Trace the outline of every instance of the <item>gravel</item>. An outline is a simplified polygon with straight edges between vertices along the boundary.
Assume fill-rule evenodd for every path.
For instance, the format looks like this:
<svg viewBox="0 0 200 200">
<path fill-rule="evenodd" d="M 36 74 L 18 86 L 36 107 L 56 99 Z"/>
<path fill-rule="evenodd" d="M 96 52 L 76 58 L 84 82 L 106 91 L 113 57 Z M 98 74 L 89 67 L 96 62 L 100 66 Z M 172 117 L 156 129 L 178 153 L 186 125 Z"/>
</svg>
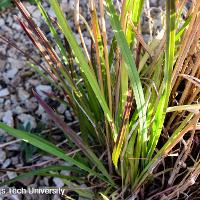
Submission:
<svg viewBox="0 0 200 200">
<path fill-rule="evenodd" d="M 29 123 L 31 128 L 32 129 L 36 128 L 37 125 L 36 124 L 35 118 L 32 116 L 31 115 L 22 113 L 23 114 L 18 115 L 17 117 L 23 124 L 25 128 Z"/>
<path fill-rule="evenodd" d="M 9 95 L 9 91 L 6 87 L 5 89 L 0 90 L 0 97 L 4 97 Z"/>
<path fill-rule="evenodd" d="M 5 161 L 6 157 L 6 152 L 4 151 L 0 151 L 0 164 L 1 164 Z"/>
<path fill-rule="evenodd" d="M 14 126 L 14 122 L 13 115 L 12 111 L 9 110 L 3 113 L 2 121 L 8 125 L 10 126 Z"/>
<path fill-rule="evenodd" d="M 52 90 L 51 86 L 47 85 L 40 85 L 36 86 L 36 91 L 42 98 L 46 98 L 45 92 L 46 93 L 51 93 L 52 91 Z"/>
</svg>

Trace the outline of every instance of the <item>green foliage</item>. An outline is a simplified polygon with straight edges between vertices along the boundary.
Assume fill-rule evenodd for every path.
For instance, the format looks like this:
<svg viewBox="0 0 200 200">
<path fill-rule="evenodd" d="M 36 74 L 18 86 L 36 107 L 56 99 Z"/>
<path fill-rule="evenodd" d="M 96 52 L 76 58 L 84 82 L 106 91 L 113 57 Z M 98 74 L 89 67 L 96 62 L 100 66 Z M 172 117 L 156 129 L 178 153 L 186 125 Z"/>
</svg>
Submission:
<svg viewBox="0 0 200 200">
<path fill-rule="evenodd" d="M 27 143 L 23 141 L 22 140 L 21 147 L 22 154 L 26 155 L 25 156 L 25 161 L 28 162 L 33 156 L 37 151 L 37 148 L 29 143 Z M 29 122 L 27 125 L 26 123 L 25 127 L 23 124 L 19 124 L 17 127 L 17 129 L 25 131 L 29 134 L 31 134 L 31 126 Z"/>
<path fill-rule="evenodd" d="M 12 0 L 1 0 L 0 3 L 0 9 L 11 7 L 13 5 Z M 35 2 L 35 0 L 27 0 L 32 4 L 36 3 Z"/>
<path fill-rule="evenodd" d="M 22 141 L 21 144 L 21 148 L 20 148 L 22 153 L 24 157 L 26 162 L 29 162 L 32 157 L 37 153 L 40 152 L 40 153 L 42 152 L 38 151 L 39 149 L 29 143 L 28 143 L 24 141 Z M 41 132 L 44 128 L 44 126 L 39 127 L 39 124 L 37 128 L 33 130 L 31 129 L 31 125 L 29 121 L 26 125 L 20 123 L 17 125 L 17 129 L 24 131 L 25 131 L 29 134 L 34 134 L 34 132 L 37 132 L 39 136 L 43 138 L 43 137 L 45 137 L 40 134 Z"/>
<path fill-rule="evenodd" d="M 12 5 L 11 0 L 1 0 L 0 5 L 0 10 L 2 8 L 6 8 L 11 6 Z"/>
</svg>

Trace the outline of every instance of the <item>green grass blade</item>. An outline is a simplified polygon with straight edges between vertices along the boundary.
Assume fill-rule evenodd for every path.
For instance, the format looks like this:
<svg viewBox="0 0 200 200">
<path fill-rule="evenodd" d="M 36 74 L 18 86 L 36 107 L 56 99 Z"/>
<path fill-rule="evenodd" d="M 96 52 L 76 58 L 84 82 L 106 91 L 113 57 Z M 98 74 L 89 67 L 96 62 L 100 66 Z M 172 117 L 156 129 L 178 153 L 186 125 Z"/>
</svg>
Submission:
<svg viewBox="0 0 200 200">
<path fill-rule="evenodd" d="M 137 191 L 137 188 L 141 187 L 141 186 L 150 174 L 152 174 L 153 169 L 155 168 L 162 157 L 162 156 L 166 155 L 169 150 L 170 150 L 169 147 L 173 145 L 174 146 L 178 143 L 174 143 L 179 137 L 180 139 L 180 134 L 183 129 L 184 129 L 189 125 L 190 125 L 192 119 L 197 118 L 200 116 L 195 116 L 194 118 L 194 114 L 192 113 L 190 113 L 183 121 L 180 125 L 174 132 L 172 135 L 164 145 L 156 154 L 153 158 L 143 170 L 138 178 L 135 182 L 133 186 L 133 190 Z"/>
<path fill-rule="evenodd" d="M 146 149 L 147 136 L 146 123 L 146 109 L 144 95 L 141 82 L 140 79 L 134 60 L 133 56 L 121 27 L 120 23 L 119 18 L 117 15 L 114 7 L 111 0 L 107 0 L 106 2 L 108 13 L 109 11 L 109 16 L 112 27 L 114 31 L 115 36 L 119 46 L 124 60 L 125 61 L 127 70 L 129 75 L 135 98 L 137 106 L 138 114 L 139 115 L 140 127 L 139 142 L 141 146 L 140 146 L 138 150 L 139 154 L 140 154 L 141 149 L 145 155 Z M 114 164 L 117 165 L 116 161 Z"/>
<path fill-rule="evenodd" d="M 29 172 L 24 173 L 14 178 L 7 181 L 2 182 L 0 183 L 0 187 L 6 185 L 8 185 L 14 182 L 25 179 L 31 177 L 38 175 L 42 175 L 46 174 L 48 176 L 46 173 L 49 173 L 51 171 L 57 171 L 64 170 L 78 173 L 82 172 L 80 170 L 73 168 L 75 167 L 66 166 L 62 166 L 56 165 L 54 166 L 50 166 L 42 168 L 43 169 L 32 170 Z M 50 176 L 52 175 L 50 174 L 49 174 Z M 57 175 L 56 173 L 55 175 Z"/>
<path fill-rule="evenodd" d="M 57 45 L 59 49 L 62 54 L 63 58 L 64 56 L 65 61 L 67 61 L 67 56 L 66 51 L 56 31 L 53 25 L 52 24 L 51 20 L 49 16 L 43 7 L 40 0 L 35 0 L 36 3 L 42 15 L 50 30 L 56 42 L 56 46 Z"/>
<path fill-rule="evenodd" d="M 71 128 L 67 126 L 65 122 L 53 111 L 53 109 L 48 106 L 36 92 L 32 92 L 34 93 L 34 95 L 40 104 L 44 109 L 50 117 L 56 124 L 59 128 L 61 128 L 66 135 L 74 142 L 76 146 L 80 148 L 83 152 L 96 166 L 109 181 L 113 184 L 115 184 L 114 183 L 111 178 L 106 169 L 102 163 L 93 152 L 85 143 L 82 139 L 82 138 L 77 135 Z"/>
<path fill-rule="evenodd" d="M 101 106 L 113 131 L 113 134 L 116 135 L 116 132 L 114 122 L 112 116 L 105 99 L 102 95 L 97 81 L 96 78 L 92 72 L 81 49 L 78 44 L 68 24 L 60 7 L 57 0 L 52 0 L 48 2 L 51 4 L 51 5 L 57 17 L 58 22 L 62 29 L 63 33 L 68 41 L 73 51 L 76 58 L 78 64 L 82 72 L 83 72 L 87 79 Z"/>
<path fill-rule="evenodd" d="M 148 148 L 148 157 L 151 157 L 154 151 L 161 133 L 166 113 L 166 111 L 170 94 L 171 88 L 171 80 L 174 61 L 175 43 L 175 36 L 176 32 L 175 28 L 176 22 L 176 16 L 175 1 L 173 0 L 168 0 L 166 6 L 167 4 L 166 11 L 166 20 L 167 30 L 166 39 L 167 43 L 166 45 L 165 62 L 164 75 L 164 79 L 161 86 L 163 90 L 161 92 L 160 97 L 161 95 L 160 100 L 158 104 L 157 109 L 155 116 L 155 119 L 152 126 L 152 134 L 151 132 Z"/>
<path fill-rule="evenodd" d="M 178 32 L 177 31 L 176 37 L 176 41 L 180 41 L 179 40 L 185 31 L 190 22 L 192 18 L 192 15 L 190 15 L 186 20 Z"/>
<path fill-rule="evenodd" d="M 108 181 L 93 170 L 89 168 L 84 164 L 80 162 L 77 161 L 69 156 L 65 154 L 65 152 L 60 149 L 53 144 L 42 138 L 36 135 L 32 134 L 28 134 L 27 132 L 15 129 L 4 124 L 5 123 L 0 122 L 0 128 L 7 132 L 8 133 L 13 136 L 21 139 L 46 152 L 58 157 L 59 158 L 71 163 L 72 164 L 102 179 L 105 181 Z"/>
</svg>

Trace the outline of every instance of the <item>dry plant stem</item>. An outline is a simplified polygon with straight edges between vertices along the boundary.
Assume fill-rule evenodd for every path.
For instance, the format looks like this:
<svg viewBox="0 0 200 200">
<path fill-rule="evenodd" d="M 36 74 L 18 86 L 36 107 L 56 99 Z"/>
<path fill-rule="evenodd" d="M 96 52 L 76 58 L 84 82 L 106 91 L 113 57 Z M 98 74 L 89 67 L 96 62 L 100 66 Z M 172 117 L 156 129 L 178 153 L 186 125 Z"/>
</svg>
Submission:
<svg viewBox="0 0 200 200">
<path fill-rule="evenodd" d="M 192 144 L 195 132 L 194 130 L 193 130 L 191 135 L 187 142 L 186 143 L 183 138 L 183 141 L 184 147 L 182 151 L 177 159 L 173 169 L 171 173 L 170 177 L 168 181 L 168 185 L 172 186 L 173 185 L 177 175 L 178 175 L 178 174 L 180 170 L 183 166 L 183 162 L 184 164 L 189 155 L 192 149 Z"/>
<path fill-rule="evenodd" d="M 197 99 L 195 98 L 198 98 L 198 96 L 197 96 L 193 93 L 194 85 L 191 81 L 187 80 L 186 81 L 187 83 L 180 100 L 179 101 L 179 105 L 183 105 L 186 100 L 187 100 L 187 103 L 193 103 L 193 102 L 188 100 L 190 96 L 192 97 L 193 101 Z M 200 66 L 200 61 L 199 56 L 196 56 L 196 59 L 197 63 L 193 63 L 192 59 L 191 62 L 191 69 L 192 71 L 191 76 L 195 76 L 196 73 Z M 178 116 L 177 121 L 180 121 L 182 116 L 183 116 L 185 112 L 183 112 Z M 197 73 L 197 77 L 199 77 L 198 75 Z M 186 74 L 188 74 L 187 72 Z"/>
<path fill-rule="evenodd" d="M 1 35 L 0 34 L 0 39 L 5 43 L 6 43 L 16 49 L 21 53 L 29 60 L 30 60 L 46 72 L 48 73 L 51 71 L 46 71 L 49 69 L 47 69 L 39 63 L 32 57 L 31 58 L 30 54 L 28 54 L 17 46 L 14 42 L 11 41 L 7 38 Z"/>
<path fill-rule="evenodd" d="M 51 69 L 56 75 L 63 85 L 64 89 L 63 89 L 65 94 L 71 105 L 73 107 L 72 101 L 71 101 L 70 97 L 70 93 L 65 81 L 64 80 L 62 76 L 61 77 L 59 72 L 61 71 L 67 80 L 70 84 L 77 92 L 76 87 L 73 81 L 69 75 L 65 68 L 62 64 L 59 58 L 54 50 L 51 46 L 47 39 L 43 33 L 38 27 L 32 19 L 29 13 L 24 6 L 19 0 L 14 0 L 14 1 L 29 25 L 29 27 L 22 23 L 20 23 L 26 32 L 28 31 L 28 36 L 32 35 L 31 40 L 35 42 L 35 43 L 39 43 L 40 50 L 42 50 L 42 52 L 41 53 L 47 56 L 46 58 L 49 63 L 50 63 Z M 38 41 L 34 39 L 33 33 L 37 36 Z M 53 63 L 55 65 L 55 69 L 53 65 Z M 66 94 L 67 92 L 67 96 Z"/>
<path fill-rule="evenodd" d="M 12 171 L 15 172 L 26 172 L 26 171 L 35 169 L 35 168 L 47 166 L 49 163 L 53 163 L 51 164 L 55 163 L 61 159 L 58 158 L 54 158 L 50 160 L 49 160 L 39 163 L 34 164 L 29 166 L 25 166 L 18 168 L 17 169 L 13 168 L 0 169 L 0 172 Z M 67 155 L 72 155 L 72 156 L 81 150 L 79 149 L 75 149 L 77 150 L 74 150 L 68 153 Z"/>
<path fill-rule="evenodd" d="M 86 56 L 88 60 L 89 65 L 91 68 L 93 72 L 94 72 L 90 57 L 85 43 L 82 32 L 80 27 L 79 18 L 79 13 L 80 15 L 79 8 L 79 1 L 81 0 L 75 0 L 75 4 L 74 17 L 75 25 L 79 34 L 82 46 L 85 52 Z"/>
<path fill-rule="evenodd" d="M 118 113 L 119 105 L 120 91 L 121 81 L 122 65 L 122 60 L 120 51 L 118 46 L 117 45 L 116 52 L 116 66 L 115 64 L 116 72 L 116 81 L 115 92 L 114 96 L 115 94 L 115 114 L 117 117 Z M 126 13 L 126 0 L 123 0 L 121 12 L 121 25 L 124 32 L 125 30 Z"/>
<path fill-rule="evenodd" d="M 34 36 L 31 30 L 18 18 L 17 19 L 18 21 L 21 26 L 29 37 L 34 45 L 35 45 L 36 48 L 39 49 L 42 56 L 45 60 L 49 67 L 46 70 L 49 74 L 53 80 L 57 82 L 58 80 L 57 76 L 55 75 L 59 75 L 58 74 L 54 67 L 50 57 L 49 56 L 45 49 L 39 42 L 34 39 Z"/>
<path fill-rule="evenodd" d="M 191 59 L 194 59 L 192 58 L 195 53 L 199 54 L 199 51 L 195 52 L 196 50 L 197 47 L 198 49 L 198 41 L 200 37 L 200 28 L 199 30 L 196 34 L 192 43 L 192 45 L 188 54 L 190 55 L 188 59 L 188 56 L 184 62 L 182 69 L 180 73 L 183 74 L 189 74 L 185 72 L 187 67 L 188 68 L 189 68 L 188 64 Z M 176 92 L 179 85 L 182 79 L 181 77 L 177 77 L 177 79 L 172 91 L 172 95 L 171 95 L 172 97 L 175 96 L 175 92 Z M 197 77 L 199 77 L 198 75 Z M 198 56 L 197 57 L 198 59 Z"/>
<path fill-rule="evenodd" d="M 135 38 L 136 37 L 138 42 L 140 42 L 140 43 L 146 52 L 148 52 L 149 56 L 152 57 L 152 55 L 151 51 L 149 47 L 144 40 L 142 36 L 137 29 L 134 24 L 129 14 L 129 21 L 135 34 Z"/>
<path fill-rule="evenodd" d="M 51 47 L 47 39 L 40 29 L 39 29 L 35 23 L 32 19 L 29 13 L 23 5 L 19 0 L 14 0 L 17 6 L 29 24 L 30 28 L 35 34 L 38 38 L 40 43 L 44 46 L 46 50 L 49 54 L 50 55 L 52 60 L 56 62 L 54 63 L 57 63 L 56 68 L 58 68 L 62 67 L 62 64 L 59 59 L 56 53 Z"/>
<path fill-rule="evenodd" d="M 92 29 L 94 37 L 95 45 L 96 56 L 97 64 L 97 73 L 98 79 L 100 86 L 102 95 L 104 96 L 104 88 L 102 74 L 101 60 L 100 55 L 100 50 L 98 42 L 98 35 L 99 29 L 98 24 L 96 11 L 94 1 L 92 0 L 89 1 L 91 15 L 92 25 Z"/>
<path fill-rule="evenodd" d="M 173 191 L 176 187 L 177 186 L 174 186 L 170 187 L 166 189 L 163 191 L 157 193 L 148 198 L 147 199 L 147 200 L 151 200 L 157 197 L 157 198 L 160 197 L 166 193 Z"/>
<path fill-rule="evenodd" d="M 194 127 L 198 129 L 200 128 L 195 123 L 199 120 L 200 116 L 200 112 L 194 116 L 190 121 L 188 125 L 179 133 L 173 141 L 173 143 L 168 143 L 166 147 L 159 153 L 163 156 L 161 157 L 157 157 L 155 162 L 154 162 L 150 165 L 147 173 L 141 179 L 138 183 L 134 190 L 136 194 L 137 193 L 139 192 L 142 185 L 144 181 L 149 175 L 153 173 L 153 171 L 155 168 L 165 156 L 169 155 L 168 154 L 176 144 L 178 144 L 185 134 L 194 129 Z"/>
<path fill-rule="evenodd" d="M 163 154 L 166 155 L 167 155 L 176 144 L 178 144 L 178 143 L 188 131 L 193 130 L 194 125 L 196 128 L 196 124 L 200 117 L 200 112 L 194 116 L 193 119 L 192 118 L 190 122 L 179 134 L 179 135 L 173 143 L 174 144 L 169 144 L 169 145 L 166 150 L 165 150 Z"/>
<path fill-rule="evenodd" d="M 172 76 L 172 89 L 174 85 L 182 66 L 183 66 L 184 61 L 192 44 L 192 40 L 193 41 L 197 31 L 199 31 L 200 23 L 200 16 L 198 12 L 200 4 L 200 1 L 195 1 L 194 6 L 194 10 L 190 24 L 188 30 L 184 35 L 183 38 L 183 42 L 180 47 L 179 53 L 179 57 L 176 63 Z"/>
<path fill-rule="evenodd" d="M 11 145 L 15 143 L 16 143 L 23 141 L 20 139 L 16 139 L 18 140 L 15 140 L 1 144 L 0 145 L 0 149 L 1 149 L 7 146 Z"/>
<path fill-rule="evenodd" d="M 185 177 L 181 182 L 180 184 L 176 185 L 176 189 L 171 193 L 169 195 L 165 196 L 162 197 L 161 200 L 165 200 L 172 199 L 179 196 L 179 194 L 183 193 L 186 190 L 191 186 L 195 184 L 197 178 L 199 177 L 200 173 L 200 161 L 198 161 L 194 166 L 194 170 L 190 172 L 188 172 L 188 173 Z"/>
<path fill-rule="evenodd" d="M 122 6 L 121 17 L 121 25 L 124 32 L 125 32 L 125 28 L 127 27 L 125 27 L 126 21 L 126 8 L 127 0 L 123 0 Z"/>
<path fill-rule="evenodd" d="M 160 58 L 162 55 L 163 54 L 166 42 L 166 38 L 165 34 L 156 48 L 152 59 L 153 60 L 152 64 L 150 64 L 149 68 L 151 69 L 150 73 L 148 70 L 148 77 L 151 78 L 153 74 L 156 69 L 156 66 L 160 59 Z M 142 69 L 142 68 L 140 66 L 139 71 L 140 73 Z"/>
<path fill-rule="evenodd" d="M 179 78 L 178 76 L 175 84 L 172 90 L 171 95 L 172 99 L 171 100 L 171 104 L 172 102 L 176 96 L 177 89 L 180 84 L 182 80 L 182 77 L 179 76 Z M 187 58 L 186 59 L 184 62 L 182 69 L 180 73 L 183 74 L 184 74 L 187 68 L 188 68 L 189 62 L 191 58 L 191 57 Z"/>
<path fill-rule="evenodd" d="M 66 97 L 67 98 L 69 103 L 72 107 L 73 108 L 74 106 L 71 99 L 69 95 L 70 93 L 66 84 L 66 83 L 63 78 L 59 75 L 58 68 L 54 68 L 52 60 L 48 54 L 45 49 L 41 44 L 41 43 L 34 39 L 34 36 L 31 30 L 19 19 L 18 20 L 18 21 L 33 43 L 40 51 L 40 52 L 43 56 L 50 68 L 50 69 L 47 68 L 48 73 L 54 81 L 55 80 L 58 84 L 58 85 L 64 93 Z M 59 82 L 60 81 L 63 85 L 61 86 L 59 83 Z M 58 82 L 58 77 L 59 79 L 59 80 Z"/>
<path fill-rule="evenodd" d="M 191 74 L 189 75 L 194 76 L 195 76 L 196 73 L 200 66 L 200 61 L 199 57 L 200 55 L 200 51 L 196 56 L 195 54 L 196 59 L 194 63 L 191 58 L 191 61 L 190 66 L 192 70 Z M 189 94 L 190 94 L 189 90 L 191 90 L 192 84 L 190 81 L 187 81 L 187 83 L 182 95 L 180 101 L 179 100 L 179 105 L 185 104 L 184 103 L 188 95 Z"/>
<path fill-rule="evenodd" d="M 105 62 L 106 71 L 107 85 L 108 96 L 109 108 L 112 114 L 112 99 L 111 86 L 110 69 L 109 63 L 107 39 L 106 28 L 104 13 L 104 0 L 101 0 L 99 1 L 100 5 L 100 13 L 101 17 L 100 17 L 102 29 L 103 43 L 104 52 Z M 108 159 L 109 171 L 112 175 L 113 172 L 112 163 L 111 151 L 112 147 L 111 143 L 112 144 L 110 136 L 108 123 L 105 119 L 106 137 L 106 141 L 107 149 Z"/>
<path fill-rule="evenodd" d="M 116 114 L 115 118 L 116 117 L 118 113 L 117 114 L 119 103 L 120 89 L 120 85 L 121 69 L 121 64 L 120 55 L 120 51 L 118 47 L 117 46 L 116 53 L 116 62 L 115 66 L 116 70 L 116 82 L 114 90 L 114 94 L 113 95 L 115 98 L 115 116 Z"/>
<path fill-rule="evenodd" d="M 107 41 L 106 26 L 104 14 L 104 0 L 100 0 L 100 11 L 101 19 L 102 31 L 104 51 L 105 61 L 106 70 L 107 82 L 108 97 L 109 103 L 109 107 L 112 114 L 112 99 L 111 86 L 110 69 L 109 63 L 108 48 Z"/>
<path fill-rule="evenodd" d="M 191 55 L 188 63 L 187 60 L 185 65 L 183 66 L 181 74 L 183 73 L 188 74 L 192 73 L 191 74 L 191 76 L 195 76 L 195 74 L 198 79 L 199 77 L 198 71 L 200 66 L 200 62 L 199 55 L 200 57 L 200 52 L 198 52 L 192 56 L 195 57 L 195 61 L 193 63 L 193 59 Z M 179 101 L 178 105 L 183 105 L 186 99 L 190 98 L 191 99 L 187 100 L 187 105 L 189 102 L 189 104 L 193 102 L 191 100 L 195 101 L 194 100 L 199 96 L 197 96 L 199 92 L 195 93 L 188 92 L 193 90 L 194 86 L 191 81 L 186 80 L 186 85 Z M 180 121 L 181 117 L 183 116 L 185 112 L 180 113 L 182 114 L 177 115 L 179 114 L 176 112 L 174 112 L 170 118 L 167 124 L 166 129 L 167 130 L 169 130 L 170 126 L 172 129 L 171 125 L 174 120 L 176 117 L 178 115 L 178 117 L 176 120 L 176 121 Z M 177 83 L 175 85 L 176 88 L 178 88 L 178 82 L 180 85 L 180 79 L 181 81 L 182 77 L 180 77 L 177 79 Z M 187 66 L 187 70 L 186 68 Z"/>
</svg>

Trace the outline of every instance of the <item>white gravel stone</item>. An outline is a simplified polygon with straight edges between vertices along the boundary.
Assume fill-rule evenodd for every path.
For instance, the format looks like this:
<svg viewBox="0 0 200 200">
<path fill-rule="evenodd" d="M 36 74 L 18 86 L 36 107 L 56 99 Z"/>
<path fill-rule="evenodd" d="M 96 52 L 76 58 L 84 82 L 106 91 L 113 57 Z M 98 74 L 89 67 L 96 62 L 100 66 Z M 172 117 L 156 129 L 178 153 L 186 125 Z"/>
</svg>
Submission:
<svg viewBox="0 0 200 200">
<path fill-rule="evenodd" d="M 71 121 L 72 120 L 72 116 L 69 110 L 66 110 L 65 113 L 65 117 L 69 120 Z"/>
<path fill-rule="evenodd" d="M 28 114 L 23 114 L 25 113 L 18 115 L 17 117 L 23 124 L 25 127 L 29 122 L 30 124 L 32 129 L 35 128 L 36 128 L 36 123 L 35 118 Z"/>
<path fill-rule="evenodd" d="M 0 90 L 0 97 L 4 97 L 8 95 L 9 95 L 9 90 L 7 88 L 3 88 L 5 89 Z"/>
<path fill-rule="evenodd" d="M 22 88 L 19 88 L 18 91 L 18 96 L 21 101 L 23 101 L 27 100 L 30 96 L 30 94 Z"/>
<path fill-rule="evenodd" d="M 3 107 L 4 99 L 2 98 L 0 98 L 0 108 Z"/>
<path fill-rule="evenodd" d="M 18 106 L 13 109 L 13 113 L 18 114 L 18 115 L 24 113 L 26 111 L 20 106 Z"/>
<path fill-rule="evenodd" d="M 16 95 L 11 95 L 10 98 L 13 105 L 17 104 L 17 99 Z"/>
<path fill-rule="evenodd" d="M 58 113 L 63 114 L 65 112 L 66 108 L 67 107 L 63 104 L 60 104 L 58 108 L 57 109 Z"/>
<path fill-rule="evenodd" d="M 5 75 L 6 77 L 7 78 L 13 79 L 14 78 L 18 71 L 18 69 L 17 68 L 13 68 L 4 73 L 4 77 Z"/>
<path fill-rule="evenodd" d="M 59 173 L 66 176 L 68 176 L 70 175 L 70 171 L 63 170 Z"/>
<path fill-rule="evenodd" d="M 6 147 L 6 150 L 11 151 L 19 151 L 21 147 L 21 144 L 19 143 L 15 143 Z"/>
<path fill-rule="evenodd" d="M 5 24 L 5 20 L 4 19 L 0 19 L 0 27 L 4 26 Z"/>
<path fill-rule="evenodd" d="M 13 115 L 12 111 L 9 110 L 5 112 L 4 111 L 2 121 L 8 125 L 13 127 L 14 125 Z"/>
<path fill-rule="evenodd" d="M 45 124 L 48 124 L 50 121 L 50 119 L 47 113 L 45 112 L 41 114 L 41 122 Z"/>
<path fill-rule="evenodd" d="M 35 20 L 39 21 L 41 17 L 41 14 L 39 9 L 37 10 L 35 10 L 32 15 Z"/>
<path fill-rule="evenodd" d="M 11 159 L 13 165 L 14 165 L 18 164 L 19 160 L 19 157 L 17 156 L 13 157 Z"/>
<path fill-rule="evenodd" d="M 6 59 L 8 60 L 7 61 L 13 66 L 18 69 L 19 69 L 23 68 L 24 64 L 25 63 L 21 60 L 10 57 Z"/>
<path fill-rule="evenodd" d="M 49 178 L 45 177 L 43 179 L 45 186 L 49 186 Z"/>
<path fill-rule="evenodd" d="M 2 167 L 2 169 L 4 169 L 8 167 L 11 163 L 11 159 L 6 159 L 3 164 Z"/>
<path fill-rule="evenodd" d="M 150 2 L 152 6 L 156 6 L 157 4 L 157 0 L 150 0 Z M 160 0 L 158 0 L 158 1 L 159 1 Z"/>
<path fill-rule="evenodd" d="M 0 48 L 0 53 L 2 53 L 2 55 L 6 55 L 7 50 L 6 52 L 7 46 L 6 45 L 1 43 Z M 2 67 L 6 64 L 6 60 L 2 59 L 0 59 L 0 66 Z M 1 31 L 1 26 L 0 29 Z"/>
<path fill-rule="evenodd" d="M 36 85 L 36 90 L 37 92 L 43 99 L 47 97 L 46 96 L 43 92 L 51 93 L 52 91 L 52 90 L 51 86 L 47 85 L 38 85 L 37 87 Z"/>
<path fill-rule="evenodd" d="M 62 9 L 64 12 L 68 12 L 72 7 L 73 5 L 72 4 L 74 2 L 70 1 L 71 2 L 73 2 L 71 3 L 69 3 L 68 0 L 62 0 L 62 3 L 60 5 Z"/>
<path fill-rule="evenodd" d="M 33 98 L 28 99 L 25 101 L 25 105 L 28 110 L 32 112 L 33 111 L 38 107 L 38 103 L 36 101 L 35 97 L 31 97 Z"/>
<path fill-rule="evenodd" d="M 36 6 L 29 4 L 27 4 L 26 7 L 31 14 L 33 14 L 36 10 Z"/>
<path fill-rule="evenodd" d="M 53 178 L 53 182 L 54 182 L 56 186 L 60 188 L 64 186 L 64 184 L 62 180 L 62 179 L 55 177 Z"/>
<path fill-rule="evenodd" d="M 12 26 L 12 28 L 17 30 L 20 31 L 21 31 L 22 28 L 21 27 L 18 23 L 13 23 Z"/>
<path fill-rule="evenodd" d="M 6 172 L 9 179 L 12 179 L 16 177 L 17 176 L 16 172 L 6 171 L 8 172 Z"/>
<path fill-rule="evenodd" d="M 2 164 L 6 158 L 6 152 L 2 150 L 0 152 L 0 164 Z"/>
<path fill-rule="evenodd" d="M 4 110 L 10 110 L 11 106 L 11 100 L 9 99 L 7 99 L 4 104 Z"/>
<path fill-rule="evenodd" d="M 54 12 L 51 7 L 48 12 L 48 14 L 52 17 L 56 17 Z"/>
<path fill-rule="evenodd" d="M 9 200 L 20 200 L 19 195 L 11 195 L 9 198 Z"/>
<path fill-rule="evenodd" d="M 53 196 L 52 200 L 60 200 L 59 194 L 58 196 L 57 194 Z"/>
</svg>

